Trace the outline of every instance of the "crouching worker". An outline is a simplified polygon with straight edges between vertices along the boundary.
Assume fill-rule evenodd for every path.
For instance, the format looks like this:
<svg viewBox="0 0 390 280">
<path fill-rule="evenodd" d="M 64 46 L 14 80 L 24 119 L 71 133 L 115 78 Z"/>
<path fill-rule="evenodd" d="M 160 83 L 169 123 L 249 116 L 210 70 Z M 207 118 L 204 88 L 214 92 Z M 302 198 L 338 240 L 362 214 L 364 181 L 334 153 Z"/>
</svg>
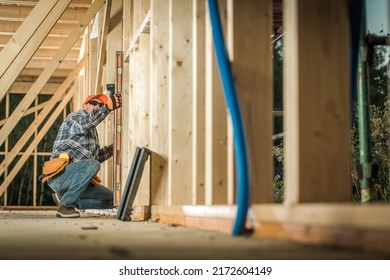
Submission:
<svg viewBox="0 0 390 280">
<path fill-rule="evenodd" d="M 96 126 L 104 120 L 111 111 L 121 107 L 121 95 L 114 95 L 110 98 L 103 94 L 89 95 L 82 104 L 82 109 L 69 114 L 65 120 L 61 125 L 54 143 L 50 161 L 46 162 L 43 168 L 42 182 L 47 181 L 49 186 L 54 192 L 53 197 L 58 207 L 56 214 L 57 217 L 66 218 L 73 218 L 80 217 L 80 213 L 75 209 L 108 209 L 113 207 L 113 192 L 100 184 L 100 180 L 97 176 L 101 163 L 111 157 L 113 153 L 113 144 L 100 148 Z M 55 163 L 56 165 L 54 172 L 47 167 L 45 172 L 46 163 Z"/>
</svg>

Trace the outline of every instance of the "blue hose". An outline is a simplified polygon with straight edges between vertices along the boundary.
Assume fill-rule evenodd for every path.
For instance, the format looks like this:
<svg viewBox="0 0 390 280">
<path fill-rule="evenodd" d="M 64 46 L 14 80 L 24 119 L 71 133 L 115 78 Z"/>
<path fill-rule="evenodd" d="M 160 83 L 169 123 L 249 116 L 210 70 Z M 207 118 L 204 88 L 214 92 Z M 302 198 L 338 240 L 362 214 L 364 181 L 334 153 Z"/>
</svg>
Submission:
<svg viewBox="0 0 390 280">
<path fill-rule="evenodd" d="M 230 114 L 233 126 L 234 144 L 236 159 L 237 187 L 237 211 L 236 218 L 232 232 L 233 237 L 239 235 L 245 232 L 245 225 L 249 204 L 250 177 L 249 162 L 247 150 L 245 134 L 241 116 L 234 82 L 230 67 L 230 64 L 227 51 L 224 40 L 218 5 L 216 0 L 208 0 L 209 11 L 211 22 L 213 38 L 218 64 L 226 101 Z"/>
</svg>

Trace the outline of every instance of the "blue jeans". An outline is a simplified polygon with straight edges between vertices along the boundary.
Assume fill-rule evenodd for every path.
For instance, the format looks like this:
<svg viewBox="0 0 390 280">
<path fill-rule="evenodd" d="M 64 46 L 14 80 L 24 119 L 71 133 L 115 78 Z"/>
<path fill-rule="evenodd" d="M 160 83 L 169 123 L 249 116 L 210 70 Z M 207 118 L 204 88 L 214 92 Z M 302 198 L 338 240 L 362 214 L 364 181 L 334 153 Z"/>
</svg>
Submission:
<svg viewBox="0 0 390 280">
<path fill-rule="evenodd" d="M 60 204 L 70 207 L 75 207 L 79 209 L 108 209 L 113 208 L 113 192 L 104 186 L 96 186 L 90 183 L 91 179 L 97 174 L 100 169 L 100 164 L 97 160 L 84 160 L 69 164 L 62 173 L 48 180 L 48 184 L 52 190 L 59 194 L 63 195 L 60 201 Z"/>
</svg>

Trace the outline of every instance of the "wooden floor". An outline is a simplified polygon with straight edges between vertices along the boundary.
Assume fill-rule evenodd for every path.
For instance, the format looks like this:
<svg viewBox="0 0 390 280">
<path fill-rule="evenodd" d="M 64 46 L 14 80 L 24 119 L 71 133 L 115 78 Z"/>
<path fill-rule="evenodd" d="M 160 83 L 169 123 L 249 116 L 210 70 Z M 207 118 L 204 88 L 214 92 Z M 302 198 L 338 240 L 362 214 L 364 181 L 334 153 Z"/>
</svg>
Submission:
<svg viewBox="0 0 390 280">
<path fill-rule="evenodd" d="M 382 254 L 373 254 L 342 249 L 335 247 L 313 246 L 283 241 L 272 240 L 249 236 L 234 237 L 220 232 L 202 230 L 152 222 L 126 222 L 118 220 L 110 216 L 106 216 L 90 213 L 83 213 L 80 219 L 65 219 L 55 218 L 55 211 L 0 211 L 0 259 L 50 259 L 57 260 L 68 259 L 72 260 L 91 259 L 138 259 L 142 260 L 151 259 L 265 259 L 273 260 L 286 259 L 320 259 L 389 259 L 390 256 Z"/>
</svg>

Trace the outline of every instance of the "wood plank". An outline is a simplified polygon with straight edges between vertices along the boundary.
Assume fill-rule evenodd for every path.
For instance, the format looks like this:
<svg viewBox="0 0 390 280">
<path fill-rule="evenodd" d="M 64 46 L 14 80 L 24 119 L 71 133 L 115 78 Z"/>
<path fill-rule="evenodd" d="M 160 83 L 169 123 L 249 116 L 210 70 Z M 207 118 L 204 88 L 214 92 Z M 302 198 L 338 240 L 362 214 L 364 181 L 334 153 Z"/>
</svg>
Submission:
<svg viewBox="0 0 390 280">
<path fill-rule="evenodd" d="M 294 0 L 284 2 L 285 42 L 284 93 L 285 163 L 285 203 L 351 201 L 350 168 L 350 105 L 348 43 L 348 1 L 312 1 Z"/>
<path fill-rule="evenodd" d="M 116 66 L 117 56 L 117 51 L 122 51 L 122 29 L 123 31 L 122 22 L 122 17 L 120 17 L 118 22 L 115 26 L 111 26 L 108 32 L 106 46 L 106 62 L 104 72 L 104 79 L 106 84 L 116 84 L 117 72 Z M 115 117 L 117 113 L 115 112 L 107 119 L 105 132 L 106 136 L 106 140 L 108 144 L 114 143 L 115 139 L 114 134 L 116 132 L 115 121 Z M 118 158 L 116 156 L 108 162 L 110 169 L 107 174 L 107 178 L 114 192 L 117 186 L 115 184 L 115 169 L 117 165 L 114 161 Z M 119 14 L 120 16 L 122 13 L 122 1 L 112 1 L 111 5 L 110 14 L 110 23 L 115 22 L 115 16 Z M 123 187 L 122 183 L 119 187 L 119 192 L 122 193 L 124 185 Z M 117 196 L 115 203 L 119 204 L 118 198 Z"/>
<path fill-rule="evenodd" d="M 58 1 L 52 1 L 48 4 L 41 1 L 31 12 L 24 21 L 21 25 L 19 30 L 12 36 L 11 40 L 7 40 L 8 43 L 6 45 L 0 53 L 0 61 L 3 61 L 0 65 L 0 78 L 12 62 L 19 53 L 24 47 L 33 35 L 35 31 L 39 26 L 44 21 L 46 17 L 56 5 Z M 66 9 L 67 5 L 64 5 L 63 9 Z M 72 1 L 68 0 L 68 4 Z"/>
<path fill-rule="evenodd" d="M 129 172 L 132 161 L 130 150 L 131 145 L 130 132 L 130 118 L 131 114 L 130 109 L 130 83 L 129 70 L 130 63 L 126 62 L 124 52 L 123 83 L 124 85 L 122 98 L 123 106 L 123 111 L 124 117 L 122 121 L 123 125 L 123 129 L 122 158 L 122 182 L 126 182 Z M 123 45 L 122 50 L 127 50 L 129 43 L 129 33 L 132 27 L 131 15 L 132 11 L 132 4 L 131 0 L 123 0 Z"/>
<path fill-rule="evenodd" d="M 239 2 L 233 2 L 234 19 L 233 26 L 233 58 L 232 67 L 234 75 L 237 93 L 241 109 L 241 114 L 245 129 L 251 175 L 250 190 L 252 203 L 272 203 L 273 199 L 273 169 L 272 146 L 273 121 L 272 117 L 273 97 L 272 62 L 271 44 L 272 24 L 272 1 L 243 0 Z M 253 30 L 257 31 L 253 35 Z"/>
<path fill-rule="evenodd" d="M 95 0 L 88 11 L 86 13 L 83 19 L 79 23 L 79 27 L 76 28 L 66 42 L 61 48 L 53 59 L 51 63 L 45 68 L 36 81 L 33 86 L 25 96 L 23 100 L 19 104 L 2 128 L 0 130 L 0 145 L 2 144 L 14 127 L 15 127 L 22 116 L 25 110 L 27 110 L 30 105 L 36 96 L 40 91 L 44 85 L 61 62 L 61 61 L 81 34 L 100 8 L 104 1 L 102 0 Z"/>
<path fill-rule="evenodd" d="M 131 96 L 131 109 L 132 113 L 130 119 L 131 117 L 131 136 L 132 140 L 130 150 L 133 159 L 138 144 L 140 140 L 140 135 L 137 133 L 139 129 L 140 125 L 140 117 L 139 110 L 141 94 L 141 88 L 140 79 L 141 75 L 140 66 L 141 66 L 140 59 L 141 51 L 140 53 L 139 41 L 136 46 L 130 54 L 130 74 L 131 83 L 130 87 L 132 91 L 130 94 Z M 138 28 L 141 15 L 141 0 L 133 0 L 132 20 L 132 24 L 133 30 L 130 31 L 132 36 L 134 36 L 134 31 Z M 135 196 L 134 205 L 142 205 L 143 196 L 139 194 Z"/>
<path fill-rule="evenodd" d="M 255 236 L 262 238 L 269 238 L 294 241 L 309 244 L 323 244 L 363 250 L 371 252 L 390 252 L 390 247 L 382 244 L 389 244 L 390 223 L 388 217 L 390 209 L 387 205 L 359 205 L 347 203 L 319 203 L 314 204 L 302 204 L 291 206 L 268 204 L 256 204 L 251 207 L 251 216 L 247 223 L 247 227 L 253 229 Z M 152 219 L 167 224 L 173 224 L 209 230 L 214 230 L 228 233 L 232 228 L 236 210 L 235 206 L 220 205 L 216 206 L 199 206 L 186 205 L 182 206 L 151 206 Z"/>
<path fill-rule="evenodd" d="M 41 24 L 35 29 L 33 35 L 29 36 L 29 40 L 15 53 L 12 55 L 10 55 L 12 59 L 6 64 L 6 68 L 1 72 L 0 87 L 0 99 L 1 101 L 6 92 L 21 71 L 33 55 L 56 22 L 66 8 L 69 3 L 69 0 L 65 0 L 67 1 L 60 3 L 55 6 L 47 16 L 43 19 Z M 8 51 L 9 51 L 7 46 L 2 52 L 5 57 Z M 27 33 L 22 29 L 19 34 L 22 36 Z M 10 48 L 13 45 L 11 40 Z M 22 25 L 23 29 L 27 27 Z"/>
<path fill-rule="evenodd" d="M 192 117 L 192 96 L 193 92 L 192 87 L 193 71 L 192 52 L 193 54 L 192 19 L 193 9 L 191 1 L 171 0 L 170 5 L 170 27 L 169 50 L 169 129 L 168 137 L 169 153 L 168 159 L 169 163 L 168 170 L 168 205 L 175 205 L 188 204 L 192 202 L 192 144 L 193 138 Z"/>
<path fill-rule="evenodd" d="M 92 92 L 103 92 L 102 78 L 103 66 L 105 63 L 107 42 L 107 38 L 108 30 L 110 22 L 111 2 L 113 2 L 111 0 L 107 0 L 105 6 L 103 18 L 103 24 L 100 36 L 100 41 L 99 39 L 100 44 L 97 52 L 98 56 L 97 68 L 96 79 L 95 78 L 96 83 Z"/>
<path fill-rule="evenodd" d="M 205 13 L 206 5 L 205 1 L 197 0 L 193 2 L 194 7 L 192 16 L 194 31 L 193 38 L 194 42 L 193 61 L 194 65 L 193 80 L 193 99 L 192 103 L 193 109 L 193 134 L 192 157 L 193 162 L 192 165 L 193 170 L 192 173 L 192 204 L 204 204 L 205 202 L 205 151 L 205 69 Z"/>
<path fill-rule="evenodd" d="M 152 167 L 151 168 L 151 201 L 153 205 L 167 204 L 168 180 L 168 144 L 166 135 L 168 135 L 168 112 L 169 108 L 168 103 L 168 87 L 169 73 L 168 69 L 169 57 L 169 0 L 151 0 L 151 21 L 150 25 L 151 47 L 151 75 L 150 79 L 151 83 L 151 107 L 150 111 L 151 133 L 150 137 L 151 139 L 150 145 L 153 152 L 151 160 Z"/>
<path fill-rule="evenodd" d="M 134 35 L 129 47 L 128 52 L 130 52 L 135 48 L 139 41 L 141 33 L 150 33 L 150 25 L 151 15 L 150 10 L 146 15 L 138 29 Z"/>
<path fill-rule="evenodd" d="M 206 77 L 206 82 L 205 127 L 205 205 L 218 204 L 226 204 L 228 199 L 227 186 L 228 181 L 227 166 L 228 159 L 227 134 L 227 121 L 228 119 L 226 105 L 220 78 L 212 38 L 211 24 L 208 9 L 206 9 L 206 69 L 205 73 Z M 226 1 L 219 1 L 219 6 L 223 28 L 226 29 Z"/>
<path fill-rule="evenodd" d="M 136 132 L 137 136 L 134 140 L 133 144 L 138 147 L 144 147 L 150 149 L 150 54 L 150 34 L 141 34 L 139 42 L 139 69 L 140 73 L 139 82 L 139 90 L 137 99 L 138 101 L 138 111 L 136 112 L 138 115 L 138 128 Z M 136 196 L 137 206 L 150 206 L 151 201 L 150 174 L 150 160 L 145 165 L 142 177 L 139 186 L 138 192 Z"/>
</svg>

